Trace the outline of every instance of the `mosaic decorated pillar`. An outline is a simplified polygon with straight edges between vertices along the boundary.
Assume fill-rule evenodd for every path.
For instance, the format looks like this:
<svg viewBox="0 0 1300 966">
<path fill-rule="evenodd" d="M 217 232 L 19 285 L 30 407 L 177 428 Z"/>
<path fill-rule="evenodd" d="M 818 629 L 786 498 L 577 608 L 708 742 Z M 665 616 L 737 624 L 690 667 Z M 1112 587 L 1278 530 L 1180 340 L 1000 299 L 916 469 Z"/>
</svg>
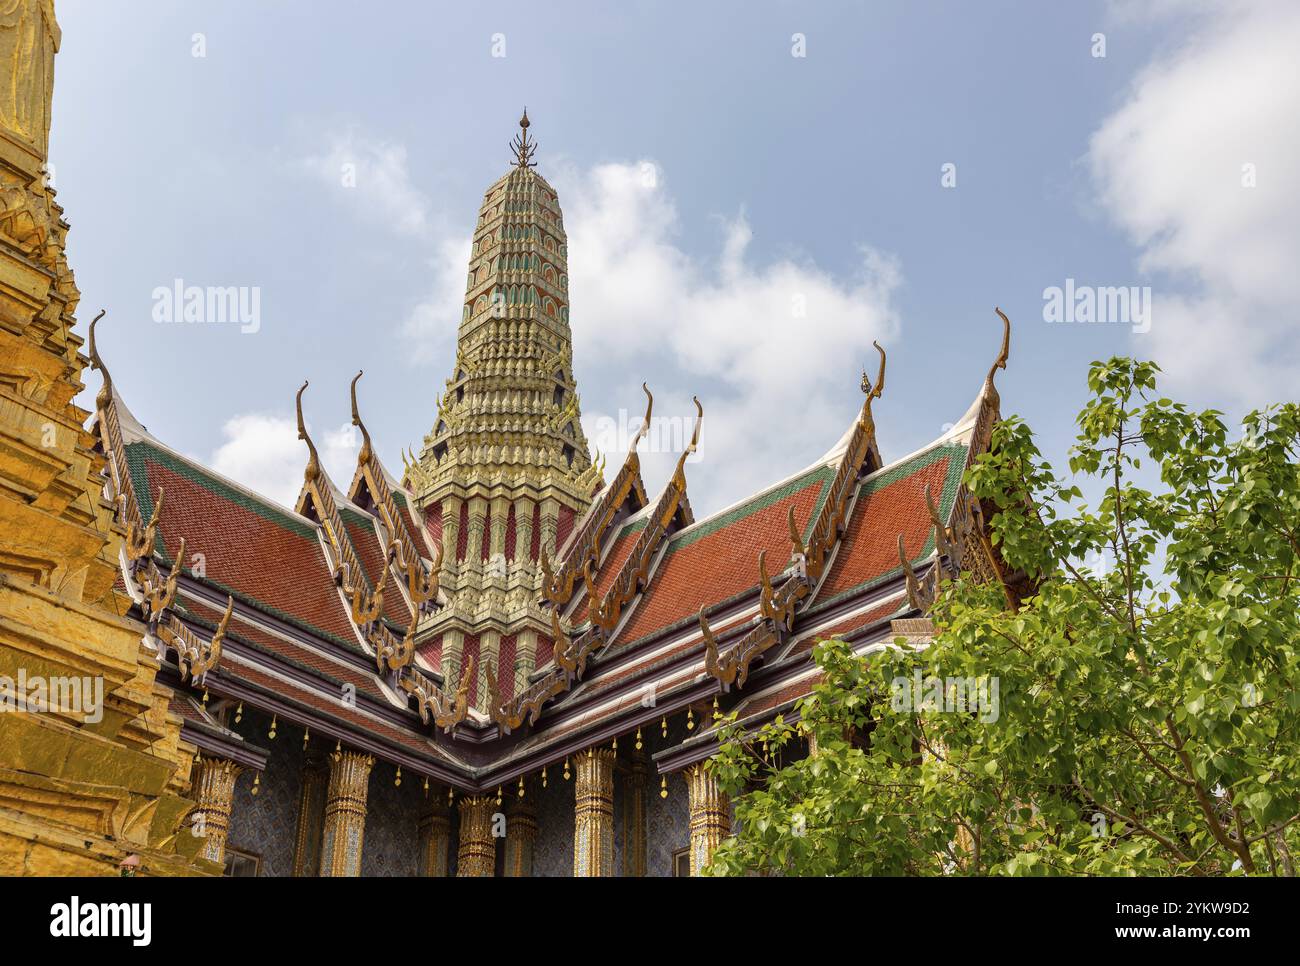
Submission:
<svg viewBox="0 0 1300 966">
<path fill-rule="evenodd" d="M 488 501 L 482 497 L 476 496 L 468 500 L 467 539 L 463 568 L 467 572 L 482 573 L 484 565 L 483 550 L 484 535 L 487 525 Z"/>
<path fill-rule="evenodd" d="M 532 629 L 525 629 L 518 634 L 516 640 L 516 656 L 514 673 L 515 681 L 515 694 L 521 694 L 528 686 L 530 677 L 536 669 L 536 661 L 538 638 L 537 632 Z"/>
<path fill-rule="evenodd" d="M 645 805 L 648 766 L 645 751 L 634 750 L 631 757 L 624 799 L 623 876 L 642 877 L 646 875 L 647 850 L 646 838 Z"/>
<path fill-rule="evenodd" d="M 435 796 L 434 800 L 421 817 L 419 824 L 419 839 L 420 847 L 418 872 L 421 877 L 444 877 L 448 875 L 451 820 L 450 808 L 442 796 Z"/>
<path fill-rule="evenodd" d="M 455 573 L 458 568 L 458 547 L 460 528 L 460 513 L 462 502 L 461 498 L 456 496 L 447 496 L 440 502 L 443 515 L 442 526 L 443 564 L 444 570 L 450 573 Z"/>
<path fill-rule="evenodd" d="M 537 835 L 538 827 L 535 810 L 530 799 L 524 798 L 517 801 L 507 812 L 506 823 L 504 875 L 511 877 L 531 877 L 533 873 L 533 863 L 534 845 Z"/>
<path fill-rule="evenodd" d="M 718 845 L 730 834 L 731 826 L 730 806 L 727 797 L 719 788 L 705 761 L 692 766 L 685 771 L 684 776 L 687 782 L 689 797 L 690 869 L 692 876 L 698 876 L 703 868 L 708 865 Z"/>
<path fill-rule="evenodd" d="M 302 771 L 292 876 L 297 877 L 314 877 L 319 873 L 325 808 L 329 774 L 326 762 L 318 757 L 310 757 Z"/>
<path fill-rule="evenodd" d="M 556 559 L 558 527 L 558 519 L 560 506 L 557 500 L 547 498 L 541 502 L 539 551 L 545 554 L 552 561 Z"/>
<path fill-rule="evenodd" d="M 615 752 L 607 747 L 588 750 L 576 756 L 574 868 L 574 877 L 609 876 L 614 875 L 613 860 L 613 768 Z"/>
<path fill-rule="evenodd" d="M 320 875 L 335 877 L 359 876 L 367 808 L 368 782 L 374 759 L 369 755 L 351 751 L 335 751 L 330 756 L 330 769 L 325 813 Z"/>
<path fill-rule="evenodd" d="M 515 551 L 514 558 L 517 567 L 531 562 L 531 551 L 535 503 L 530 499 L 523 496 L 514 501 L 516 529 Z"/>
<path fill-rule="evenodd" d="M 192 781 L 193 797 L 199 803 L 194 812 L 192 828 L 199 834 L 207 837 L 201 852 L 203 857 L 217 863 L 223 863 L 232 807 L 235 782 L 242 769 L 231 760 L 205 757 L 200 758 L 195 767 Z"/>
<path fill-rule="evenodd" d="M 493 832 L 493 816 L 496 809 L 495 798 L 483 796 L 462 798 L 459 805 L 460 823 L 460 833 L 457 868 L 457 877 L 492 877 L 495 873 L 496 842 Z"/>
</svg>

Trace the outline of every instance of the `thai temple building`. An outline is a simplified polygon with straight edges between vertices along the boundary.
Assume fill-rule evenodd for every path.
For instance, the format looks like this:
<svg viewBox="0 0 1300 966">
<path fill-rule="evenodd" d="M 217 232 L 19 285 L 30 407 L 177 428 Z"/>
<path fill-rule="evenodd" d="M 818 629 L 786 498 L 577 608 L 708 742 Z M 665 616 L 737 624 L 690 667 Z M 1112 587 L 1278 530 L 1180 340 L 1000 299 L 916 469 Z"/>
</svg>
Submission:
<svg viewBox="0 0 1300 966">
<path fill-rule="evenodd" d="M 58 27 L 49 0 L 28 0 L 0 24 L 0 58 L 19 83 L 0 89 L 0 544 L 0 676 L 102 677 L 104 713 L 0 714 L 0 872 L 7 874 L 208 874 L 286 876 L 661 876 L 697 874 L 731 830 L 732 809 L 710 774 L 718 714 L 734 711 L 750 726 L 786 716 L 818 680 L 812 645 L 834 635 L 863 651 L 930 631 L 925 612 L 941 577 L 968 570 L 1017 591 L 987 536 L 986 511 L 962 487 L 962 473 L 987 446 L 1000 408 L 993 374 L 1007 363 L 1009 322 L 991 369 L 971 375 L 971 404 L 945 434 L 908 456 L 882 455 L 875 439 L 886 369 L 884 350 L 862 381 L 859 412 L 848 426 L 825 426 L 826 455 L 786 480 L 753 480 L 753 496 L 703 519 L 691 510 L 686 457 L 697 448 L 709 400 L 701 387 L 694 430 L 668 479 L 643 479 L 637 446 L 654 416 L 653 386 L 645 388 L 642 435 L 607 465 L 593 461 L 581 424 L 561 198 L 538 170 L 526 113 L 506 172 L 485 191 L 475 231 L 454 356 L 441 395 L 428 401 L 430 431 L 397 468 L 384 465 L 369 438 L 364 376 L 351 380 L 352 419 L 363 441 L 351 479 L 329 477 L 304 420 L 316 394 L 349 387 L 295 386 L 304 480 L 294 508 L 283 507 L 183 455 L 186 441 L 156 439 L 95 343 L 96 322 L 77 324 L 78 292 L 63 252 L 68 225 L 43 178 Z M 93 414 L 73 404 L 91 366 L 98 375 Z"/>
</svg>

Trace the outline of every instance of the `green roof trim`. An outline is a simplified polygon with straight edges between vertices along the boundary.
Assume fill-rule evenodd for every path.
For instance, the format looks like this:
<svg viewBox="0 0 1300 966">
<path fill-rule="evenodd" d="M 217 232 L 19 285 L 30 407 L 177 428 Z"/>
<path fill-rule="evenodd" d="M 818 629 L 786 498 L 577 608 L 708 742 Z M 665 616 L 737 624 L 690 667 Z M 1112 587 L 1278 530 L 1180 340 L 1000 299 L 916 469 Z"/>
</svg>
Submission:
<svg viewBox="0 0 1300 966">
<path fill-rule="evenodd" d="M 666 556 L 716 533 L 753 514 L 777 504 L 813 485 L 820 484 L 821 488 L 810 519 L 815 519 L 827 499 L 830 483 L 834 477 L 837 468 L 834 464 L 817 467 L 746 502 L 698 523 L 674 536 L 671 540 Z"/>
<path fill-rule="evenodd" d="M 301 518 L 262 501 L 243 490 L 226 483 L 211 473 L 207 473 L 175 454 L 144 441 L 138 441 L 126 445 L 128 465 L 142 514 L 146 519 L 153 513 L 154 495 L 149 490 L 144 463 L 146 456 L 174 473 L 202 486 L 227 501 L 251 512 L 303 538 L 316 540 L 315 527 Z"/>
</svg>

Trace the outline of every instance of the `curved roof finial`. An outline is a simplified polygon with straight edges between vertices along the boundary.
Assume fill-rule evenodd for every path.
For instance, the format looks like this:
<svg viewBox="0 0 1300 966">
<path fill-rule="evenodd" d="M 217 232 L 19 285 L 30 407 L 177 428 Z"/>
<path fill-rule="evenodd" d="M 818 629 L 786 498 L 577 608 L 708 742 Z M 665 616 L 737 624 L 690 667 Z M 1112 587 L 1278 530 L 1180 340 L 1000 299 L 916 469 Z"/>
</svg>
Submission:
<svg viewBox="0 0 1300 966">
<path fill-rule="evenodd" d="M 873 344 L 880 356 L 880 362 L 877 379 L 874 384 L 869 380 L 864 369 L 861 384 L 861 389 L 871 399 L 878 398 L 882 395 L 885 383 L 886 355 L 885 351 L 878 342 L 873 340 Z"/>
<path fill-rule="evenodd" d="M 372 448 L 370 436 L 359 415 L 356 392 L 356 384 L 365 371 L 360 369 L 352 381 L 350 389 L 352 424 L 360 429 L 363 439 L 363 444 L 358 455 L 358 464 L 368 463 L 372 454 Z"/>
<path fill-rule="evenodd" d="M 530 124 L 525 107 L 519 124 L 521 131 L 509 144 L 514 153 L 516 166 L 524 170 L 535 166 L 533 159 L 537 146 L 535 141 L 530 141 L 528 131 Z"/>
<path fill-rule="evenodd" d="M 309 383 L 306 379 L 297 393 L 295 402 L 296 408 L 298 438 L 306 442 L 310 453 L 309 461 L 304 472 L 305 483 L 314 483 L 320 476 L 320 464 L 317 450 L 306 430 L 301 402 L 302 395 Z"/>
<path fill-rule="evenodd" d="M 635 451 L 640 441 L 648 434 L 650 427 L 653 408 L 653 396 L 649 389 L 647 383 L 643 381 L 643 390 L 647 397 L 647 405 L 645 415 L 638 431 L 634 437 L 631 446 L 630 451 Z"/>
<path fill-rule="evenodd" d="M 702 406 L 697 396 L 693 396 L 693 401 L 697 409 L 697 416 L 695 420 L 693 432 L 691 440 L 680 456 L 674 473 L 673 480 L 678 481 L 680 485 L 684 485 L 684 465 L 689 455 L 697 451 L 702 423 L 703 415 Z"/>
<path fill-rule="evenodd" d="M 107 312 L 102 308 L 92 321 L 89 330 L 88 354 L 93 368 L 102 373 L 103 383 L 96 397 L 96 406 L 99 411 L 106 408 L 111 400 L 112 392 L 112 381 L 111 376 L 98 353 L 96 344 L 95 333 L 96 324 Z"/>
<path fill-rule="evenodd" d="M 992 390 L 995 371 L 999 369 L 1006 369 L 1009 352 L 1010 331 L 1011 327 L 1009 318 L 996 306 L 995 311 L 1003 323 L 1003 339 L 999 354 L 990 369 L 986 381 L 987 386 Z"/>
</svg>

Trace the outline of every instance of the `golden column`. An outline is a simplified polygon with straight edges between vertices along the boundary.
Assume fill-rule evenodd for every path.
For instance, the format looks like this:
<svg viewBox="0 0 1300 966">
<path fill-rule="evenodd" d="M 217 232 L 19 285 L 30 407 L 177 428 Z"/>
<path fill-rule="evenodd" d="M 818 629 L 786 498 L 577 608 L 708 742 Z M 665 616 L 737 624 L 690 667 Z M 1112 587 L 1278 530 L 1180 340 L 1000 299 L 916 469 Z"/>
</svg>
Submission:
<svg viewBox="0 0 1300 966">
<path fill-rule="evenodd" d="M 435 795 L 434 800 L 420 819 L 419 826 L 420 857 L 418 874 L 423 877 L 444 877 L 448 876 L 451 817 L 449 805 L 439 796 Z"/>
<path fill-rule="evenodd" d="M 717 847 L 731 832 L 730 806 L 726 795 L 720 790 L 705 761 L 689 767 L 684 774 L 689 792 L 690 870 L 692 876 L 698 876 L 703 868 L 708 865 Z"/>
<path fill-rule="evenodd" d="M 330 767 L 320 871 L 322 877 L 355 877 L 360 875 L 361 861 L 367 807 L 368 783 L 374 759 L 369 755 L 351 751 L 335 751 L 330 756 Z"/>
<path fill-rule="evenodd" d="M 634 749 L 632 753 L 624 802 L 623 875 L 630 877 L 645 877 L 647 856 L 645 817 L 645 800 L 647 780 L 647 761 L 645 752 Z"/>
<path fill-rule="evenodd" d="M 235 782 L 242 769 L 231 760 L 201 757 L 195 766 L 192 793 L 198 805 L 194 812 L 193 827 L 197 835 L 206 836 L 206 842 L 201 851 L 203 857 L 217 863 L 223 863 L 233 801 Z"/>
<path fill-rule="evenodd" d="M 613 766 L 616 752 L 608 748 L 589 749 L 576 757 L 574 867 L 574 877 L 601 876 L 613 876 Z"/>
<path fill-rule="evenodd" d="M 463 798 L 459 804 L 460 820 L 460 832 L 457 869 L 457 877 L 492 877 L 495 873 L 496 844 L 493 825 L 494 819 L 495 799 L 487 796 Z"/>
<path fill-rule="evenodd" d="M 315 877 L 320 870 L 322 837 L 328 773 L 325 763 L 321 758 L 310 757 L 302 771 L 292 876 L 297 877 Z"/>
<path fill-rule="evenodd" d="M 516 800 L 507 814 L 504 863 L 504 875 L 511 877 L 531 877 L 533 873 L 533 854 L 538 828 L 535 810 L 529 798 Z"/>
</svg>

